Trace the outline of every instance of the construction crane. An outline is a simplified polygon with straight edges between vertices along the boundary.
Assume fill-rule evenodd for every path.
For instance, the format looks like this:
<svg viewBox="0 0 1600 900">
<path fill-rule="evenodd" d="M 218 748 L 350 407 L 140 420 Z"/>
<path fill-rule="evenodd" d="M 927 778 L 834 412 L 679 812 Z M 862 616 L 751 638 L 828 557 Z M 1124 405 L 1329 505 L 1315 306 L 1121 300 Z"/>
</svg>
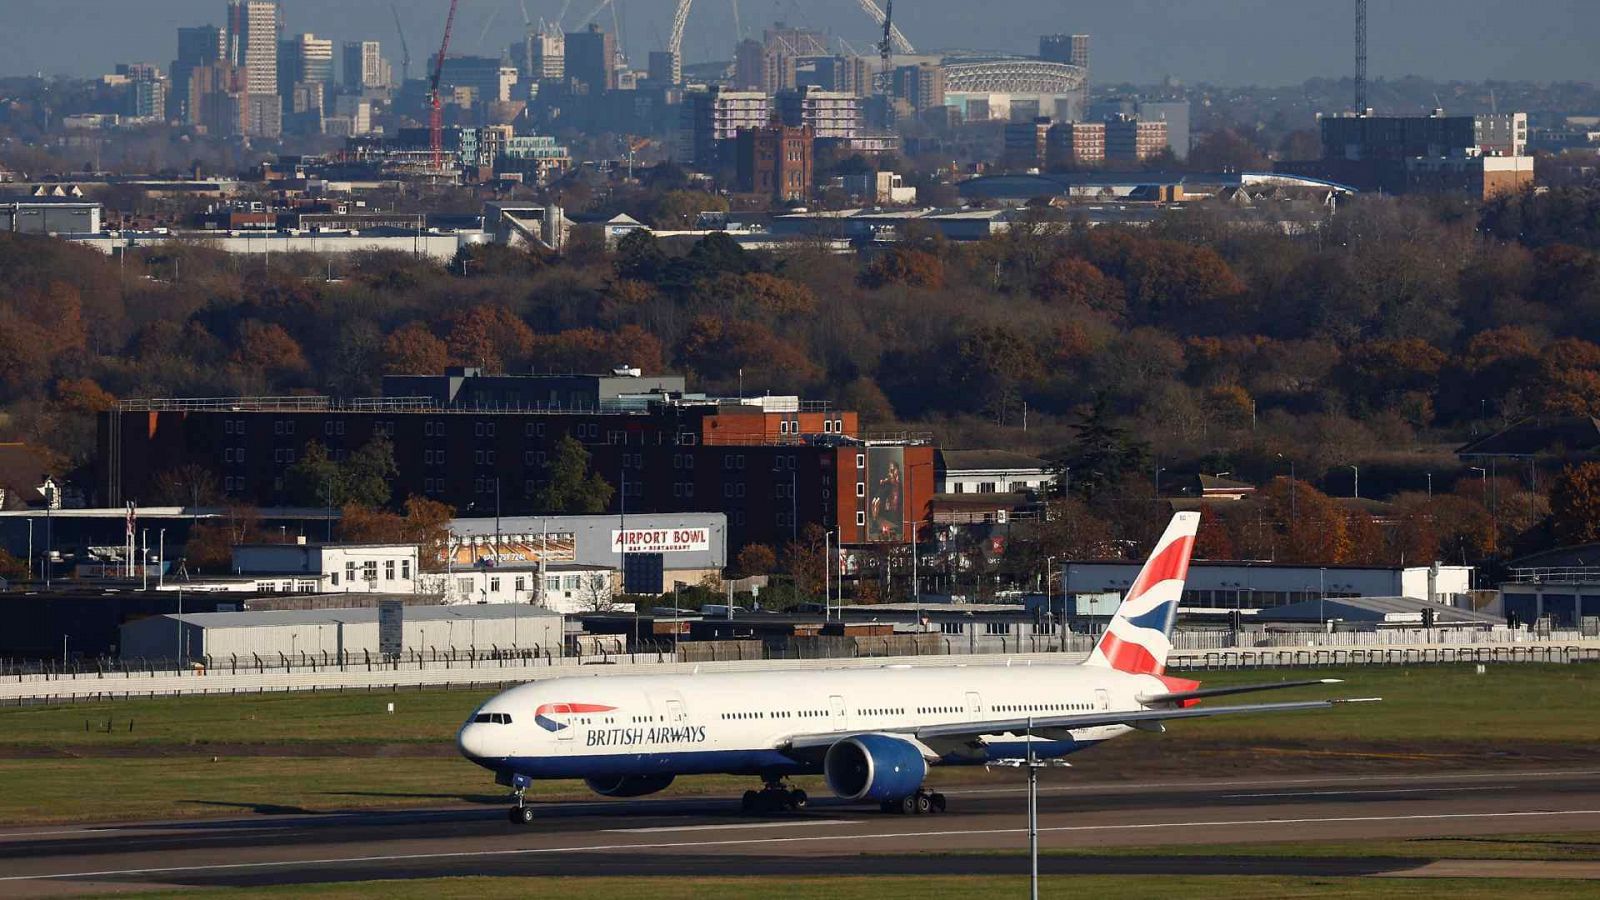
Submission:
<svg viewBox="0 0 1600 900">
<path fill-rule="evenodd" d="M 693 0 L 677 0 L 677 2 L 667 47 L 668 52 L 681 61 L 681 46 L 688 17 Z"/>
<path fill-rule="evenodd" d="M 890 68 L 893 45 L 892 41 L 894 30 L 892 18 L 893 6 L 893 0 L 887 0 L 884 18 L 882 23 L 883 29 L 882 37 L 877 48 L 879 52 L 883 72 L 887 75 Z"/>
<path fill-rule="evenodd" d="M 887 12 L 877 4 L 876 0 L 858 0 L 859 5 L 877 24 L 885 27 L 889 33 L 894 51 L 903 54 L 910 54 L 915 52 L 914 48 L 898 27 L 893 25 Z"/>
<path fill-rule="evenodd" d="M 1368 5 L 1366 0 L 1355 0 L 1356 7 L 1355 40 L 1355 74 L 1354 78 L 1355 110 L 1357 115 L 1365 115 L 1367 108 L 1367 37 L 1368 33 L 1367 20 Z"/>
<path fill-rule="evenodd" d="M 396 5 L 391 4 L 391 8 L 399 37 L 402 51 L 402 84 L 409 79 L 409 69 L 411 62 L 411 56 Z"/>
<path fill-rule="evenodd" d="M 439 94 L 443 67 L 448 49 L 459 0 L 451 0 L 441 44 L 432 73 L 429 96 L 430 110 L 430 146 L 432 157 L 432 167 L 435 172 L 444 172 L 442 130 L 442 108 Z"/>
</svg>

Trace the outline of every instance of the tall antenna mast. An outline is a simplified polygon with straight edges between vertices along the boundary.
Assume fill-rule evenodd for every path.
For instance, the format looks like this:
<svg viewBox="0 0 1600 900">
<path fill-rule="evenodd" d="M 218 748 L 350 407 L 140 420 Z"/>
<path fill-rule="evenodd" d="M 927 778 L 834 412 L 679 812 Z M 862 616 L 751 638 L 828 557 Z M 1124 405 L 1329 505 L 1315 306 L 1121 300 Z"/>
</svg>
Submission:
<svg viewBox="0 0 1600 900">
<path fill-rule="evenodd" d="M 1354 78 L 1355 108 L 1357 115 L 1364 115 L 1368 108 L 1367 95 L 1367 61 L 1368 57 L 1367 42 L 1368 31 L 1367 20 L 1368 7 L 1367 0 L 1356 0 L 1355 47 L 1355 74 Z"/>
</svg>

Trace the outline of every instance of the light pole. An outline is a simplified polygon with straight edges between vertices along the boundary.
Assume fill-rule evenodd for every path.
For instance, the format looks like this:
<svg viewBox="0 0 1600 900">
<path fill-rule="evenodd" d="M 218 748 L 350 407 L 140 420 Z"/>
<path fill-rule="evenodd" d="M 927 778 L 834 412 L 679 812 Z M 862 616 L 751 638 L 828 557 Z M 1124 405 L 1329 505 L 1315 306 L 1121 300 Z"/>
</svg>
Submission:
<svg viewBox="0 0 1600 900">
<path fill-rule="evenodd" d="M 34 577 L 34 555 L 33 518 L 27 518 L 28 528 L 28 579 L 31 583 Z"/>
<path fill-rule="evenodd" d="M 1488 472 L 1487 468 L 1481 467 L 1468 467 L 1472 471 L 1478 472 L 1481 476 L 1483 488 L 1483 501 L 1486 506 L 1488 502 L 1487 477 Z"/>
<path fill-rule="evenodd" d="M 1359 500 L 1359 468 L 1356 464 L 1349 467 L 1353 469 L 1353 497 Z"/>
<path fill-rule="evenodd" d="M 824 585 L 825 621 L 831 620 L 832 606 L 832 544 L 833 530 L 827 530 L 824 534 L 824 571 L 825 581 Z"/>
<path fill-rule="evenodd" d="M 1030 867 L 1030 899 L 1039 900 L 1038 860 L 1038 772 L 1040 768 L 1066 766 L 1065 760 L 1056 759 L 1040 759 L 1035 752 L 1032 730 L 1032 715 L 1028 719 L 1025 758 L 998 760 L 992 764 L 1017 768 L 1025 768 L 1028 772 L 1027 806 Z"/>
<path fill-rule="evenodd" d="M 1297 520 L 1297 510 L 1296 506 L 1297 490 L 1297 482 L 1295 474 L 1295 464 L 1293 459 L 1287 457 L 1282 453 L 1278 453 L 1276 457 L 1287 462 L 1289 466 L 1291 487 L 1291 520 Z"/>
<path fill-rule="evenodd" d="M 1061 631 L 1059 640 L 1061 652 L 1065 650 L 1065 633 L 1064 616 L 1058 617 L 1055 612 L 1052 601 L 1052 575 L 1055 556 L 1048 556 L 1044 573 L 1044 582 L 1046 601 L 1046 610 Z"/>
</svg>

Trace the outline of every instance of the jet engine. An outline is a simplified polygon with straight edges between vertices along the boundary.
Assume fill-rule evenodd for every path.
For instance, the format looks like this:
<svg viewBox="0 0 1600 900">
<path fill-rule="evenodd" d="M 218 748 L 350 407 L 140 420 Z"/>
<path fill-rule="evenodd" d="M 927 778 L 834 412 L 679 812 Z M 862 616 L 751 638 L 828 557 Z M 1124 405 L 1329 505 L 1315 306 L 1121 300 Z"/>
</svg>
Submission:
<svg viewBox="0 0 1600 900">
<path fill-rule="evenodd" d="M 840 740 L 829 747 L 824 760 L 824 772 L 827 784 L 837 795 L 847 800 L 899 801 L 918 792 L 927 773 L 927 764 L 918 748 L 906 740 L 882 734 L 866 734 Z"/>
<path fill-rule="evenodd" d="M 663 790 L 673 782 L 674 775 L 657 775 L 653 776 L 616 776 L 604 778 L 586 778 L 585 783 L 591 790 L 602 796 L 623 798 L 644 796 Z"/>
</svg>

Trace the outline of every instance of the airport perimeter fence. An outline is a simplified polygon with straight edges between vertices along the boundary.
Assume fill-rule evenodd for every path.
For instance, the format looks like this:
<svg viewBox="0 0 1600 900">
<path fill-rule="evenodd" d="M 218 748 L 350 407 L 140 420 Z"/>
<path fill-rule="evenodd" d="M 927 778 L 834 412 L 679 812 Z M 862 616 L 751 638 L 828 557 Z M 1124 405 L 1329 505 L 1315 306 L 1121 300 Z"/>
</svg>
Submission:
<svg viewBox="0 0 1600 900">
<path fill-rule="evenodd" d="M 7 680 L 108 679 L 179 675 L 350 672 L 516 668 L 552 669 L 604 665 L 874 659 L 914 659 L 933 656 L 1089 654 L 1100 635 L 1082 633 L 961 636 L 930 633 L 797 639 L 776 645 L 757 640 L 697 641 L 693 642 L 645 641 L 631 650 L 572 655 L 557 647 L 425 647 L 390 656 L 364 651 L 330 651 L 170 658 L 74 658 L 63 661 L 0 659 L 0 684 Z M 1271 665 L 1345 665 L 1357 663 L 1505 662 L 1545 660 L 1551 647 L 1572 648 L 1570 658 L 1549 661 L 1588 661 L 1584 646 L 1596 640 L 1586 629 L 1557 629 L 1543 635 L 1524 628 L 1497 627 L 1492 629 L 1420 628 L 1365 632 L 1180 631 L 1173 634 L 1173 659 L 1185 664 L 1216 667 L 1223 658 L 1236 667 L 1240 660 L 1283 660 Z"/>
</svg>

